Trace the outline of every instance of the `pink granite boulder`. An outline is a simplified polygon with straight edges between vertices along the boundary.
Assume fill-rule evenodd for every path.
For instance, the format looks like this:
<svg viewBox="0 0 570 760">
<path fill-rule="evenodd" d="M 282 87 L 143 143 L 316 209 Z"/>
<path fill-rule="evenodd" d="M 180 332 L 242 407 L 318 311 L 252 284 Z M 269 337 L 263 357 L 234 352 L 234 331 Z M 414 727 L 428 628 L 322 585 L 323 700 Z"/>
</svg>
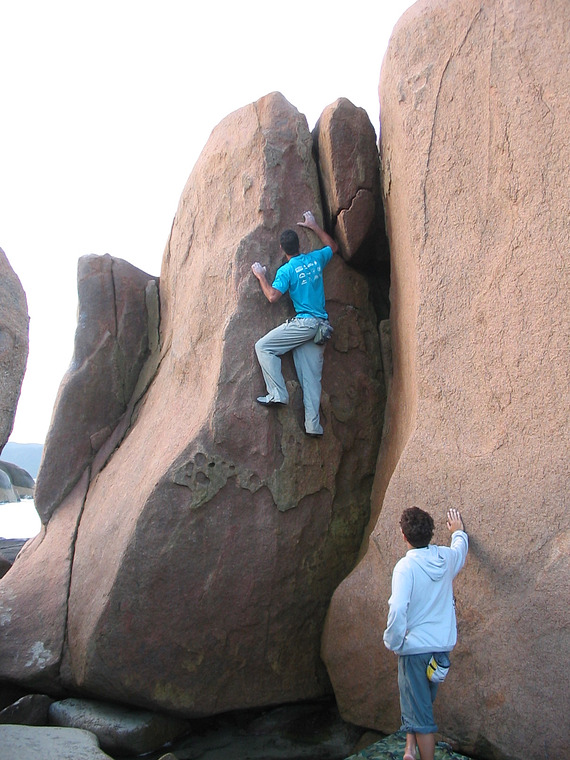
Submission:
<svg viewBox="0 0 570 760">
<path fill-rule="evenodd" d="M 382 646 L 392 567 L 404 551 L 397 523 L 402 509 L 415 504 L 429 510 L 437 520 L 436 542 L 448 542 L 444 511 L 451 506 L 461 509 L 472 543 L 466 567 L 455 583 L 460 640 L 453 654 L 451 672 L 436 701 L 436 718 L 442 732 L 456 740 L 468 755 L 516 760 L 564 756 L 568 747 L 566 669 L 570 654 L 568 631 L 568 451 L 569 423 L 568 300 L 568 187 L 570 183 L 569 4 L 561 0 L 542 6 L 527 0 L 518 2 L 424 1 L 416 3 L 397 24 L 382 70 L 381 87 L 383 184 L 392 258 L 392 338 L 394 374 L 388 403 L 387 424 L 373 490 L 371 536 L 364 559 L 333 596 L 322 649 L 344 718 L 388 733 L 399 726 L 395 657 Z"/>
<path fill-rule="evenodd" d="M 150 381 L 120 437 L 114 431 L 92 462 L 83 472 L 89 480 L 85 493 L 76 490 L 50 512 L 44 539 L 18 561 L 0 585 L 0 668 L 0 677 L 43 681 L 48 677 L 74 692 L 190 716 L 312 698 L 328 693 L 331 687 L 319 653 L 323 621 L 332 591 L 353 566 L 369 511 L 369 501 L 382 423 L 383 389 L 376 322 L 365 279 L 336 255 L 325 271 L 326 304 L 336 331 L 326 349 L 322 399 L 323 439 L 305 436 L 300 388 L 289 356 L 284 365 L 291 398 L 290 405 L 277 410 L 260 407 L 255 400 L 264 387 L 253 344 L 264 332 L 293 314 L 288 298 L 270 306 L 251 272 L 252 261 L 263 260 L 272 274 L 280 264 L 278 233 L 302 219 L 302 212 L 311 207 L 322 220 L 317 173 L 306 119 L 277 92 L 228 116 L 215 128 L 184 189 L 164 256 L 160 285 L 160 344 Z M 60 532 L 62 577 L 44 577 L 42 547 Z M 37 590 L 34 615 L 26 617 L 25 585 L 34 582 Z M 51 641 L 34 660 L 34 642 L 44 641 L 47 624 Z M 320 243 L 300 229 L 303 249 Z M 16 661 L 9 637 L 18 642 L 25 657 Z"/>
<path fill-rule="evenodd" d="M 78 265 L 78 286 L 79 308 L 74 354 L 71 364 L 60 386 L 44 448 L 35 491 L 35 504 L 44 524 L 74 486 L 126 412 L 142 368 L 151 352 L 152 332 L 157 330 L 154 317 L 157 309 L 152 307 L 152 290 L 156 291 L 156 279 L 127 262 L 107 255 L 101 256 L 90 255 L 80 258 Z"/>
</svg>

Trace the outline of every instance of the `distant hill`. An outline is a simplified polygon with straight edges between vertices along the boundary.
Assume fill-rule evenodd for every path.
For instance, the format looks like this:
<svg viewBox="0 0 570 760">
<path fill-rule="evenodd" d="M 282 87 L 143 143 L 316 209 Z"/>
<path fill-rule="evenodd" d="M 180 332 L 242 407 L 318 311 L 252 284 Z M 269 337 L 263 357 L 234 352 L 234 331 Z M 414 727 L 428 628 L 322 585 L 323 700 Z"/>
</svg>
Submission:
<svg viewBox="0 0 570 760">
<path fill-rule="evenodd" d="M 0 457 L 3 461 L 15 464 L 27 471 L 36 480 L 43 449 L 43 444 L 37 444 L 33 443 L 27 444 L 14 443 L 8 442 L 4 447 L 0 453 Z"/>
</svg>

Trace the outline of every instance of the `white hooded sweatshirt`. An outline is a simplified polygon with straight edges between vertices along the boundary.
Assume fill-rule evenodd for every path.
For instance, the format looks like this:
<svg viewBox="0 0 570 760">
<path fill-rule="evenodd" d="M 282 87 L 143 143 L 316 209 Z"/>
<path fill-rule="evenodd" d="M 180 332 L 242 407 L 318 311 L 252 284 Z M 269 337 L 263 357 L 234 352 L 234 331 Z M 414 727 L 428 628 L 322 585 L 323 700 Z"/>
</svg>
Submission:
<svg viewBox="0 0 570 760">
<path fill-rule="evenodd" d="M 468 537 L 464 531 L 458 530 L 452 534 L 450 547 L 432 546 L 409 550 L 403 558 L 395 565 L 392 577 L 392 592 L 389 602 L 388 624 L 383 636 L 386 647 L 400 655 L 408 655 L 433 652 L 451 651 L 457 640 L 456 618 L 452 582 L 465 563 L 468 549 Z"/>
</svg>

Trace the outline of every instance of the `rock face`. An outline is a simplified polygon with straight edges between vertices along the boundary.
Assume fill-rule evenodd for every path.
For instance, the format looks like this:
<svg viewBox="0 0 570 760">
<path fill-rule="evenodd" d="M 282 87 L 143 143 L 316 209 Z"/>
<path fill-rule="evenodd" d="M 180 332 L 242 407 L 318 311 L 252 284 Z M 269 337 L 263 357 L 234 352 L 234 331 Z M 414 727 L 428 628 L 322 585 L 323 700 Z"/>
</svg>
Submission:
<svg viewBox="0 0 570 760">
<path fill-rule="evenodd" d="M 87 731 L 73 728 L 0 725 L 0 760 L 36 760 L 40 758 L 44 760 L 113 760 L 100 749 L 95 735 Z"/>
<path fill-rule="evenodd" d="M 415 504 L 431 511 L 439 525 L 434 540 L 447 543 L 444 513 L 450 505 L 462 510 L 472 542 L 466 568 L 456 582 L 459 639 L 449 676 L 439 693 L 435 711 L 441 730 L 457 739 L 466 753 L 491 758 L 561 757 L 567 750 L 567 694 L 562 673 L 568 660 L 568 398 L 568 224 L 570 72 L 570 4 L 557 0 L 544 7 L 525 0 L 518 2 L 417 2 L 397 24 L 383 67 L 381 86 L 383 184 L 392 257 L 392 337 L 394 368 L 387 422 L 372 498 L 372 535 L 365 558 L 335 593 L 327 622 L 323 652 L 344 718 L 388 733 L 399 725 L 395 657 L 384 649 L 381 636 L 386 618 L 392 567 L 403 552 L 397 525 L 402 508 Z M 531 676 L 532 663 L 540 663 L 540 678 Z"/>
<path fill-rule="evenodd" d="M 88 470 L 54 513 L 48 523 L 36 537 L 27 542 L 16 558 L 12 567 L 0 582 L 0 635 L 2 643 L 0 658 L 1 679 L 17 682 L 26 688 L 56 695 L 60 692 L 60 664 L 65 640 L 69 601 L 69 589 L 76 534 L 88 484 Z M 93 556 L 101 556 L 101 547 Z"/>
<path fill-rule="evenodd" d="M 48 726 L 48 719 L 49 709 L 54 700 L 47 695 L 31 694 L 23 697 L 0 711 L 0 724 L 38 726 Z"/>
<path fill-rule="evenodd" d="M 340 98 L 324 110 L 313 131 L 323 191 L 326 220 L 339 244 L 343 258 L 349 262 L 356 257 L 373 256 L 373 245 L 362 246 L 367 239 L 370 243 L 382 226 L 382 206 L 380 192 L 379 162 L 375 131 L 365 110 L 354 106 L 347 98 Z"/>
<path fill-rule="evenodd" d="M 293 313 L 287 298 L 270 306 L 251 273 L 251 262 L 263 260 L 272 275 L 280 264 L 278 233 L 299 221 L 307 207 L 322 217 L 312 141 L 305 118 L 277 93 L 231 114 L 214 130 L 184 190 L 165 253 L 160 281 L 160 350 L 155 353 L 153 381 L 131 415 L 128 410 L 94 459 L 93 432 L 111 427 L 121 408 L 93 426 L 80 424 L 86 442 L 68 477 L 69 493 L 58 488 L 53 463 L 44 475 L 51 453 L 45 453 L 41 472 L 44 530 L 24 550 L 0 586 L 0 676 L 52 692 L 61 685 L 75 692 L 194 716 L 321 696 L 331 688 L 319 655 L 321 630 L 332 591 L 353 566 L 368 516 L 370 490 L 378 449 L 383 403 L 378 336 L 364 278 L 335 256 L 325 272 L 326 305 L 336 332 L 326 349 L 322 397 L 323 439 L 306 437 L 299 386 L 289 357 L 284 364 L 292 403 L 287 407 L 267 410 L 254 402 L 264 387 L 253 346 L 260 335 Z M 303 249 L 320 244 L 299 227 Z"/>
<path fill-rule="evenodd" d="M 3 250 L 0 248 L 0 453 L 11 433 L 27 361 L 28 351 L 28 326 L 29 322 L 26 297 L 20 282 L 13 270 Z"/>
<path fill-rule="evenodd" d="M 389 249 L 385 228 L 384 215 L 380 189 L 380 170 L 376 134 L 368 116 L 364 109 L 356 107 L 347 98 L 341 98 L 324 109 L 313 131 L 314 148 L 318 161 L 319 174 L 326 220 L 339 244 L 341 254 L 345 260 L 366 276 L 378 321 L 387 319 L 390 311 L 389 288 Z"/>
<path fill-rule="evenodd" d="M 132 399 L 143 366 L 153 348 L 153 334 L 157 329 L 156 280 L 127 262 L 107 255 L 101 256 L 90 255 L 80 258 L 78 266 L 79 311 L 73 360 L 59 390 L 43 453 L 35 494 L 35 506 L 45 524 L 53 512 L 78 481 L 85 468 L 91 465 L 97 453 L 109 439 Z M 128 425 L 130 417 L 126 414 L 125 421 Z"/>
<path fill-rule="evenodd" d="M 179 738 L 188 732 L 190 726 L 186 721 L 141 710 L 136 710 L 123 706 L 99 703 L 93 700 L 67 699 L 51 703 L 49 709 L 49 721 L 51 725 L 82 729 L 95 734 L 102 749 L 114 755 L 138 756 L 155 751 Z"/>
</svg>

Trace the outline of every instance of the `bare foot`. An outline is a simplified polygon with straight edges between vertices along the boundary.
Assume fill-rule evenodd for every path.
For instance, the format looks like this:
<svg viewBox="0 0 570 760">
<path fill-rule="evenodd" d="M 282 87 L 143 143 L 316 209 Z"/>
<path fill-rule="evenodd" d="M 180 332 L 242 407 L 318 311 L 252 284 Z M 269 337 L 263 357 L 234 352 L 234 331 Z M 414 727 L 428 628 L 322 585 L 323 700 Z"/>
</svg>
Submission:
<svg viewBox="0 0 570 760">
<path fill-rule="evenodd" d="M 411 732 L 406 732 L 406 739 L 404 751 L 403 760 L 416 760 L 416 754 L 417 738 L 416 734 Z"/>
</svg>

